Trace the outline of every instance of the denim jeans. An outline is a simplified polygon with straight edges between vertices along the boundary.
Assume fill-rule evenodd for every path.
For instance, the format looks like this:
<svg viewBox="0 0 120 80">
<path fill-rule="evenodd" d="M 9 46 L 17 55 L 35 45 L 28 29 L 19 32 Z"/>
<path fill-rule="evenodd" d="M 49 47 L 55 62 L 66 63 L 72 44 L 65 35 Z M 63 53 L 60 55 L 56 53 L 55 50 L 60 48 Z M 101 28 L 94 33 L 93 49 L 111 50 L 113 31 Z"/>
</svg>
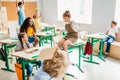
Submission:
<svg viewBox="0 0 120 80">
<path fill-rule="evenodd" d="M 107 42 L 106 51 L 107 52 L 109 52 L 111 44 L 115 39 L 113 36 L 109 35 L 108 36 L 108 37 L 103 39 L 104 42 Z M 100 45 L 101 47 L 101 43 L 100 41 Z M 99 48 L 100 50 L 100 47 Z"/>
<path fill-rule="evenodd" d="M 32 75 L 33 65 L 30 63 L 29 63 L 25 65 L 25 67 L 27 71 L 27 76 L 31 76 Z"/>
<path fill-rule="evenodd" d="M 31 76 L 32 75 L 33 65 L 30 63 L 29 63 L 25 65 L 25 67 L 27 71 L 27 76 Z M 41 65 L 41 61 L 35 61 L 37 62 L 32 62 L 35 63 L 37 66 L 38 64 L 39 69 Z"/>
<path fill-rule="evenodd" d="M 27 76 L 31 76 L 32 75 L 33 65 L 32 63 L 29 63 L 25 65 L 26 70 L 27 72 Z M 32 62 L 39 66 L 39 69 L 41 65 L 41 61 L 35 61 L 37 62 Z M 20 57 L 17 61 L 17 62 L 21 64 L 21 59 Z"/>
</svg>

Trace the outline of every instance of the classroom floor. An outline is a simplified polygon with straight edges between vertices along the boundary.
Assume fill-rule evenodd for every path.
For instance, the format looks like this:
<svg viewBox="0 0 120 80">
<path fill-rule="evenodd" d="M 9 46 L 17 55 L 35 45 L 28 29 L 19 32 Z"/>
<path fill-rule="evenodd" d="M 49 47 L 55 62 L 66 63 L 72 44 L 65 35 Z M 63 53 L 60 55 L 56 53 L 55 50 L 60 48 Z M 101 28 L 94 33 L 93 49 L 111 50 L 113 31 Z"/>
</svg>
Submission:
<svg viewBox="0 0 120 80">
<path fill-rule="evenodd" d="M 70 65 L 67 72 L 72 74 L 73 75 L 78 79 L 76 80 L 120 80 L 120 60 L 118 60 L 108 57 L 105 63 L 104 61 L 103 61 L 98 58 L 99 57 L 94 56 L 93 59 L 95 61 L 100 63 L 99 65 L 85 62 L 83 62 L 83 57 L 82 60 L 81 65 L 82 69 L 84 72 L 85 73 L 80 72 L 76 66 L 74 66 Z M 17 78 L 16 73 L 8 72 L 9 71 L 4 71 L 0 69 L 0 80 L 17 80 Z M 78 50 L 73 50 L 73 52 L 71 53 L 69 53 L 69 58 L 72 63 L 77 63 L 78 59 Z M 10 68 L 14 70 L 15 70 L 14 67 L 15 60 L 11 63 L 12 62 L 8 62 L 10 63 Z M 0 68 L 1 68 L 5 67 L 4 62 L 0 60 Z M 35 67 L 33 71 L 35 74 L 36 70 Z M 33 80 L 34 75 L 33 77 L 32 75 L 31 80 Z M 13 36 L 16 33 L 12 33 Z M 11 28 L 12 32 L 14 32 L 13 29 L 12 30 Z M 76 79 L 72 79 L 70 80 L 74 80 Z"/>
<path fill-rule="evenodd" d="M 71 66 L 69 67 L 67 72 L 72 74 L 73 75 L 78 79 L 76 80 L 120 80 L 120 74 L 119 76 L 120 70 L 120 60 L 113 59 L 108 57 L 106 61 L 106 62 L 101 61 L 100 59 L 95 56 L 94 56 L 93 60 L 100 63 L 99 65 L 95 64 L 87 63 L 82 61 L 82 66 L 81 64 L 82 68 L 82 71 L 83 69 L 84 73 L 80 72 L 76 66 L 69 65 Z M 9 80 L 7 79 L 12 80 L 17 80 L 17 78 L 16 73 L 8 72 L 9 71 L 4 71 L 0 69 L 0 80 Z M 75 50 L 71 53 L 69 53 L 69 57 L 71 62 L 73 63 L 77 63 L 77 55 L 78 51 L 76 50 Z M 12 64 L 10 61 L 10 68 L 14 70 L 14 61 Z M 0 68 L 3 68 L 4 66 L 4 62 L 0 61 Z M 35 67 L 33 72 L 35 73 L 36 71 Z M 31 80 L 33 80 L 34 75 L 33 77 L 32 75 Z M 74 80 L 76 79 L 71 79 Z"/>
</svg>

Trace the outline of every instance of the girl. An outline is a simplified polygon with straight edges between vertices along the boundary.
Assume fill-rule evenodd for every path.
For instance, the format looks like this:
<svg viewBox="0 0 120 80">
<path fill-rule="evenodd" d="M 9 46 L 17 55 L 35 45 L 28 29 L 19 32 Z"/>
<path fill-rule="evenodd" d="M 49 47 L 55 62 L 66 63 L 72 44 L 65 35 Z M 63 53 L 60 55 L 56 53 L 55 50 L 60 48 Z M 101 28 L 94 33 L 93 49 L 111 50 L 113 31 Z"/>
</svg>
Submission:
<svg viewBox="0 0 120 80">
<path fill-rule="evenodd" d="M 25 19 L 24 7 L 24 0 L 22 0 L 23 2 L 19 2 L 16 0 L 16 5 L 18 12 L 18 18 L 19 16 L 18 22 L 20 26 L 21 26 L 23 22 Z"/>
<path fill-rule="evenodd" d="M 29 42 L 28 44 L 28 39 L 26 34 L 25 33 L 21 33 L 18 35 L 19 41 L 16 45 L 16 49 L 14 50 L 19 51 L 21 51 L 29 48 L 33 46 L 30 46 Z M 27 70 L 27 80 L 30 80 L 30 77 L 32 74 L 33 65 L 30 63 L 26 64 L 25 66 Z M 40 67 L 41 63 L 41 61 L 36 61 L 38 62 L 34 62 Z M 21 63 L 19 58 L 18 61 L 20 63 Z"/>
<path fill-rule="evenodd" d="M 34 42 L 33 46 L 36 47 L 37 43 L 38 45 L 39 39 L 35 36 L 36 30 L 35 26 L 31 18 L 29 17 L 27 18 L 26 18 L 22 25 L 20 29 L 20 32 L 25 32 L 27 34 L 29 43 L 30 43 Z"/>
<path fill-rule="evenodd" d="M 40 13 L 40 17 L 38 14 L 38 10 L 36 10 L 36 14 L 34 15 L 33 16 L 34 21 L 35 25 L 36 28 L 40 28 L 41 30 L 42 27 L 42 23 L 41 25 L 40 19 L 42 15 Z"/>
<path fill-rule="evenodd" d="M 68 59 L 67 54 L 66 55 L 63 51 L 59 50 L 55 50 L 57 51 L 55 52 L 53 58 L 48 60 L 46 60 L 43 62 L 43 66 L 41 66 L 41 67 L 37 73 L 35 74 L 34 79 L 35 80 L 63 80 L 64 74 L 69 64 L 69 63 Z"/>
<path fill-rule="evenodd" d="M 63 49 L 66 51 L 68 51 L 67 46 L 72 44 L 76 42 L 78 38 L 78 33 L 76 32 L 80 30 L 79 26 L 75 23 L 76 22 L 71 21 L 71 15 L 69 11 L 65 11 L 63 15 L 63 20 L 66 22 L 65 29 L 67 32 L 67 36 L 66 36 L 63 38 L 58 42 L 58 46 L 61 48 L 63 45 Z"/>
</svg>

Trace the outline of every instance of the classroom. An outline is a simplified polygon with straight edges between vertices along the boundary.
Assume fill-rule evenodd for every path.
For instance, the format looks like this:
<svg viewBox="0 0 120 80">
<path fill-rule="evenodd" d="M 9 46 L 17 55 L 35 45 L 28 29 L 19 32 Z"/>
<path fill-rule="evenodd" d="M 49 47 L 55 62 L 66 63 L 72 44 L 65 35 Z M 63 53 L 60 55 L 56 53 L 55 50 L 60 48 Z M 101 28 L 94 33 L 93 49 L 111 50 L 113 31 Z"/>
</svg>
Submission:
<svg viewBox="0 0 120 80">
<path fill-rule="evenodd" d="M 0 80 L 120 80 L 120 74 L 119 76 L 120 70 L 120 0 L 0 0 Z"/>
</svg>

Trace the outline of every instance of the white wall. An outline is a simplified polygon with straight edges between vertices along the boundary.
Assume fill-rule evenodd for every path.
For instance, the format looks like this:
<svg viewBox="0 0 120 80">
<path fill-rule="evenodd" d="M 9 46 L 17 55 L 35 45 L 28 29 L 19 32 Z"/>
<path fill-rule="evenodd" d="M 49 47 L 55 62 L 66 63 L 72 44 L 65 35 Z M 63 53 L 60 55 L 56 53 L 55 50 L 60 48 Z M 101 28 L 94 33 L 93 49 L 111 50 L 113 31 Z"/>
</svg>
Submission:
<svg viewBox="0 0 120 80">
<path fill-rule="evenodd" d="M 37 0 L 37 6 L 40 10 L 41 12 L 42 10 L 42 16 L 44 15 L 43 12 L 43 0 Z M 41 21 L 43 21 L 43 17 L 42 17 Z"/>
<path fill-rule="evenodd" d="M 115 6 L 116 0 L 94 0 L 93 3 L 93 18 L 92 16 L 93 23 L 92 23 L 94 27 L 94 29 L 95 27 L 97 31 L 105 31 L 108 26 L 110 26 L 111 19 L 112 20 L 114 20 L 115 10 Z"/>
<path fill-rule="evenodd" d="M 117 0 L 93 0 L 93 5 L 92 24 L 81 24 L 81 28 L 84 30 L 86 30 L 90 33 L 97 32 L 105 32 L 107 27 L 110 25 L 111 20 L 114 20 L 115 4 L 115 1 Z M 57 24 L 59 27 L 63 27 L 63 22 L 57 21 L 57 0 L 43 0 L 43 21 L 51 24 Z M 61 15 L 62 17 L 62 14 Z"/>
<path fill-rule="evenodd" d="M 57 21 L 57 0 L 43 0 L 43 15 L 44 13 L 43 19 L 45 22 L 52 23 L 56 23 Z"/>
</svg>

